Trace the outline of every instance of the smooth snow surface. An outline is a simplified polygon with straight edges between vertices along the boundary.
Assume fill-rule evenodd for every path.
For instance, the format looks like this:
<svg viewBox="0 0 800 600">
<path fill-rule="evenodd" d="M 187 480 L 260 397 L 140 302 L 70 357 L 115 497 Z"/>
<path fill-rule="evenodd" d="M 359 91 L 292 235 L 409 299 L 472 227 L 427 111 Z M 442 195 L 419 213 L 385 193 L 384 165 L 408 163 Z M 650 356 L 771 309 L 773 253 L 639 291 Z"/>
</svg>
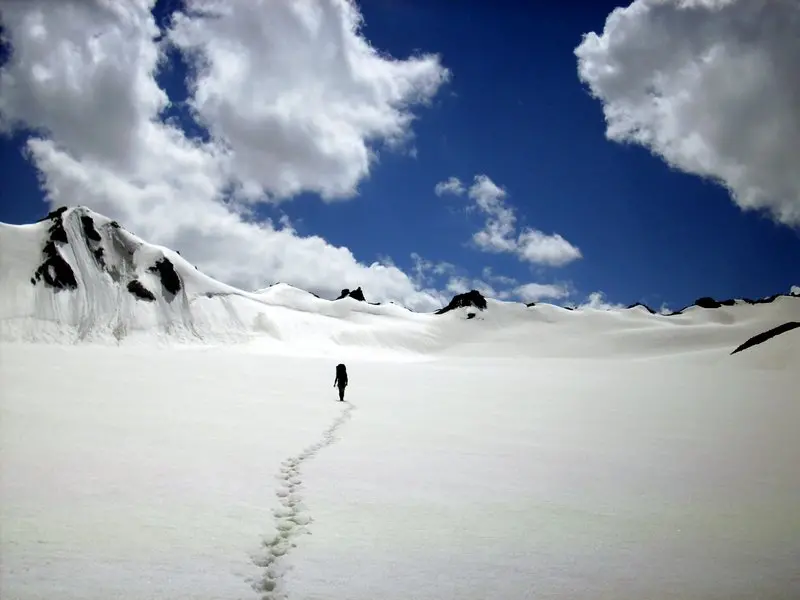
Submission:
<svg viewBox="0 0 800 600">
<path fill-rule="evenodd" d="M 800 317 L 800 298 L 781 297 L 769 304 L 686 309 L 680 316 L 650 315 L 644 308 L 605 311 L 489 301 L 488 310 L 458 309 L 444 315 L 416 314 L 396 305 L 375 306 L 349 299 L 331 302 L 282 284 L 249 294 L 205 277 L 173 251 L 148 244 L 92 212 L 76 208 L 62 215 L 68 242 L 57 247 L 76 275 L 78 289 L 55 291 L 42 283 L 31 285 L 51 223 L 0 227 L 0 598 L 7 599 L 398 599 L 797 599 L 800 595 L 800 374 L 800 330 L 793 330 L 731 357 L 730 352 L 749 337 Z M 166 256 L 183 284 L 178 294 L 168 293 L 149 266 Z M 78 223 L 91 216 L 105 248 L 105 268 L 96 262 Z M 351 385 L 342 404 L 333 385 L 335 364 L 346 361 Z M 154 302 L 138 301 L 124 286 L 133 277 L 154 293 Z"/>
</svg>

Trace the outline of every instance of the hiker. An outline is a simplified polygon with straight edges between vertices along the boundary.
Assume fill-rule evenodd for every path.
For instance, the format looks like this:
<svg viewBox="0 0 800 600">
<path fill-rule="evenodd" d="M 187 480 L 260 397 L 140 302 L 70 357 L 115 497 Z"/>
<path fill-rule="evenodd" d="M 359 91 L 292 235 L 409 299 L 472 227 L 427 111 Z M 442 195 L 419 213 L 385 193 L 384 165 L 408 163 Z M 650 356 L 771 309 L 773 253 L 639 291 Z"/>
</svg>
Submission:
<svg viewBox="0 0 800 600">
<path fill-rule="evenodd" d="M 335 388 L 338 384 L 339 394 L 339 400 L 344 402 L 344 392 L 345 388 L 348 384 L 348 380 L 346 368 L 345 364 L 339 364 L 336 368 L 336 377 L 334 383 Z"/>
</svg>

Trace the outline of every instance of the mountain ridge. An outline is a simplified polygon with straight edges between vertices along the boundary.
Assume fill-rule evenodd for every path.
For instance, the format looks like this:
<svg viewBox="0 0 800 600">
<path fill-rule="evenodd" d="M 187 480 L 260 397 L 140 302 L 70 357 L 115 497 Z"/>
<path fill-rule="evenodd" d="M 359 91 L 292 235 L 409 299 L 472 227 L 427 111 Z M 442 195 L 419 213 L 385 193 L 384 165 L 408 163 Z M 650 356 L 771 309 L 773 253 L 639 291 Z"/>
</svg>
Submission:
<svg viewBox="0 0 800 600">
<path fill-rule="evenodd" d="M 706 326 L 764 322 L 762 329 L 742 325 L 748 337 L 798 318 L 799 296 L 781 293 L 761 300 L 740 299 L 719 301 L 707 297 L 667 316 L 639 303 L 620 309 L 569 308 L 546 303 L 526 304 L 485 298 L 476 290 L 456 295 L 448 305 L 429 313 L 415 312 L 396 303 L 368 303 L 360 286 L 334 300 L 282 283 L 248 293 L 206 275 L 172 249 L 145 241 L 112 220 L 83 206 L 61 207 L 35 223 L 24 225 L 0 224 L 0 339 L 8 341 L 112 341 L 153 335 L 161 341 L 238 342 L 259 339 L 306 348 L 326 348 L 330 353 L 341 347 L 361 347 L 424 354 L 469 343 L 470 336 L 492 336 L 530 326 L 540 336 L 543 324 L 557 325 L 565 333 L 589 321 L 601 336 L 619 336 L 643 326 L 655 332 L 671 321 L 670 331 L 677 332 L 687 324 Z M 716 332 L 729 343 L 735 340 L 727 333 Z M 776 307 L 766 312 L 762 308 L 770 303 Z M 538 346 L 524 351 L 541 352 Z M 468 327 L 458 324 L 473 319 Z"/>
</svg>

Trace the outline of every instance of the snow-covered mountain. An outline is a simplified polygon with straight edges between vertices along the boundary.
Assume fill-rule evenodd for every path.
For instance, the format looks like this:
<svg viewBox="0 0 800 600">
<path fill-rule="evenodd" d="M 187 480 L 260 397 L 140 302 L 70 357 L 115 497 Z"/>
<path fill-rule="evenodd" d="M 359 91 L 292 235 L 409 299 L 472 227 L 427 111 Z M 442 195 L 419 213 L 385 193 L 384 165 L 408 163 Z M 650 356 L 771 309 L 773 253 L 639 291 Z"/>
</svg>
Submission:
<svg viewBox="0 0 800 600">
<path fill-rule="evenodd" d="M 434 314 L 418 314 L 395 304 L 376 305 L 365 302 L 362 290 L 344 291 L 338 300 L 327 300 L 283 283 L 251 293 L 226 285 L 200 272 L 175 251 L 142 240 L 116 222 L 83 207 L 57 209 L 40 222 L 28 225 L 0 224 L 0 339 L 70 343 L 78 341 L 121 342 L 156 338 L 161 341 L 212 343 L 252 341 L 266 348 L 328 354 L 348 350 L 415 354 L 471 354 L 477 342 L 501 355 L 562 356 L 601 356 L 610 352 L 631 356 L 665 354 L 686 350 L 718 348 L 728 353 L 753 336 L 800 319 L 800 302 L 795 295 L 780 295 L 757 301 L 699 299 L 696 304 L 670 315 L 661 315 L 642 305 L 610 310 L 570 309 L 543 303 L 532 305 L 484 299 L 477 291 L 455 297 L 451 303 Z"/>
<path fill-rule="evenodd" d="M 147 243 L 111 220 L 83 208 L 56 211 L 37 224 L 0 227 L 0 598 L 82 600 L 260 599 L 327 598 L 357 600 L 548 598 L 555 600 L 761 598 L 797 600 L 800 547 L 800 452 L 797 366 L 800 362 L 800 298 L 784 295 L 756 301 L 703 299 L 669 316 L 641 306 L 611 310 L 494 301 L 474 292 L 458 296 L 437 314 L 418 314 L 396 305 L 368 304 L 369 290 L 350 290 L 331 301 L 283 284 L 248 293 L 207 277 L 170 249 Z M 351 380 L 344 403 L 332 387 L 335 364 L 345 360 Z"/>
<path fill-rule="evenodd" d="M 389 329 L 400 314 L 415 322 L 409 311 L 396 305 L 374 306 L 348 297 L 333 303 L 282 283 L 250 294 L 204 275 L 175 251 L 142 240 L 116 222 L 83 207 L 58 209 L 39 222 L 27 225 L 0 224 L 0 339 L 13 340 L 69 342 L 80 341 L 117 341 L 144 336 L 181 341 L 241 341 L 256 338 L 311 344 L 320 342 L 320 331 L 328 341 L 343 332 L 343 324 L 383 315 Z"/>
</svg>

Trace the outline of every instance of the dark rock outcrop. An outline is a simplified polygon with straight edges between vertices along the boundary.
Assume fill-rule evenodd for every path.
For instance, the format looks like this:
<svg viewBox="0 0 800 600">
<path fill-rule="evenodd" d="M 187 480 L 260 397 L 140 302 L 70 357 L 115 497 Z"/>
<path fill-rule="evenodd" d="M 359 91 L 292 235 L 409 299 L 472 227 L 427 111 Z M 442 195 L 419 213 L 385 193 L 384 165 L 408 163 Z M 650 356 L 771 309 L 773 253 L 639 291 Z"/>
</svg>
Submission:
<svg viewBox="0 0 800 600">
<path fill-rule="evenodd" d="M 342 289 L 340 296 L 336 299 L 339 300 L 348 297 L 355 299 L 355 300 L 365 302 L 366 300 L 362 290 L 360 287 L 359 287 L 354 290 L 349 290 L 348 288 Z"/>
<path fill-rule="evenodd" d="M 44 280 L 45 284 L 53 288 L 57 291 L 64 289 L 76 289 L 78 285 L 75 275 L 71 267 L 58 251 L 56 244 L 68 244 L 68 239 L 63 224 L 63 214 L 68 208 L 62 207 L 48 214 L 47 218 L 51 219 L 52 223 L 48 230 L 48 239 L 42 250 L 43 260 L 34 273 L 31 282 L 35 286 L 39 281 Z"/>
<path fill-rule="evenodd" d="M 87 241 L 87 245 L 94 258 L 101 270 L 106 270 L 106 265 L 104 258 L 104 249 L 101 244 L 102 239 L 95 226 L 93 219 L 87 215 L 82 215 L 80 219 L 84 235 Z"/>
<path fill-rule="evenodd" d="M 800 327 L 800 322 L 788 322 L 752 337 L 732 351 L 731 355 L 735 354 L 741 351 L 762 343 L 778 335 L 785 333 L 794 329 Z"/>
<path fill-rule="evenodd" d="M 68 240 L 66 232 L 64 228 L 62 215 L 60 214 L 53 218 L 53 222 L 48 231 L 49 235 L 49 241 L 56 242 L 67 244 Z"/>
<path fill-rule="evenodd" d="M 101 237 L 99 233 L 96 229 L 93 221 L 91 217 L 87 215 L 80 216 L 80 218 L 83 230 L 85 235 L 87 239 L 96 242 L 101 242 Z"/>
<path fill-rule="evenodd" d="M 134 279 L 127 284 L 127 290 L 138 299 L 151 302 L 156 301 L 155 295 L 149 290 L 138 280 Z"/>
<path fill-rule="evenodd" d="M 42 222 L 51 219 L 60 218 L 63 214 L 68 208 L 67 206 L 61 206 L 53 211 L 49 212 L 46 216 L 35 222 Z"/>
<path fill-rule="evenodd" d="M 526 303 L 526 307 L 533 307 L 537 304 L 534 302 L 528 302 L 530 303 Z"/>
<path fill-rule="evenodd" d="M 181 281 L 171 261 L 165 257 L 160 259 L 152 266 L 148 270 L 159 275 L 163 287 L 170 293 L 174 295 L 178 293 L 181 289 Z"/>
<path fill-rule="evenodd" d="M 487 307 L 487 302 L 483 295 L 478 290 L 472 290 L 462 294 L 455 295 L 451 301 L 447 306 L 435 311 L 435 314 L 443 314 L 456 308 L 469 307 L 474 307 L 480 310 L 485 310 Z"/>
<path fill-rule="evenodd" d="M 106 265 L 104 258 L 104 247 L 97 247 L 92 249 L 92 253 L 95 259 L 102 269 L 105 269 Z"/>
<path fill-rule="evenodd" d="M 656 311 L 652 309 L 652 308 L 645 304 L 640 302 L 635 302 L 637 303 L 632 304 L 627 307 L 628 309 L 632 309 L 639 306 L 643 307 L 651 314 L 656 314 Z"/>
<path fill-rule="evenodd" d="M 699 306 L 703 308 L 719 308 L 723 306 L 733 306 L 737 304 L 737 299 L 727 299 L 718 301 L 710 297 L 705 297 L 697 299 L 692 306 Z M 739 301 L 751 305 L 766 304 L 771 303 L 781 297 L 785 297 L 798 298 L 799 296 L 788 294 L 775 294 L 770 296 L 758 299 L 745 298 L 739 299 Z M 688 307 L 682 309 L 671 313 L 667 316 L 681 315 Z"/>
<path fill-rule="evenodd" d="M 366 302 L 365 297 L 361 288 L 359 287 L 355 290 L 351 291 L 349 295 L 352 298 L 359 301 Z"/>
<path fill-rule="evenodd" d="M 710 309 L 717 308 L 721 307 L 721 303 L 717 302 L 717 301 L 710 297 L 703 297 L 698 299 L 694 303 L 695 305 L 700 307 Z"/>
<path fill-rule="evenodd" d="M 56 290 L 69 289 L 76 289 L 78 286 L 76 278 L 72 269 L 60 254 L 55 244 L 52 240 L 46 243 L 43 249 L 44 260 L 41 265 L 37 268 L 31 281 L 34 285 L 43 278 L 45 283 Z"/>
</svg>

